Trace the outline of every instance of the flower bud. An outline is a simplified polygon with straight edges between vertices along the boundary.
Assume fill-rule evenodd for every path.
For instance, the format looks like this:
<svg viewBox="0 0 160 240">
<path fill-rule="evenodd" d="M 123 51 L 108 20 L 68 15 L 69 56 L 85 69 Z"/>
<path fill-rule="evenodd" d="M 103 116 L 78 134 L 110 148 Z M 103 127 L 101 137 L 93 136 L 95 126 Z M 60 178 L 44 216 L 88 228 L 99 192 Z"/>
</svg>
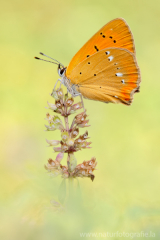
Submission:
<svg viewBox="0 0 160 240">
<path fill-rule="evenodd" d="M 81 174 L 85 176 L 86 175 L 86 171 L 84 170 L 80 172 L 82 173 Z"/>
<path fill-rule="evenodd" d="M 67 142 L 66 142 L 68 146 L 73 146 L 74 144 L 74 139 L 70 138 L 68 138 Z"/>
<path fill-rule="evenodd" d="M 71 136 L 74 138 L 79 134 L 79 128 L 76 128 L 72 130 Z"/>
<path fill-rule="evenodd" d="M 60 163 L 63 158 L 64 154 L 65 153 L 59 153 L 56 158 L 56 161 Z"/>
<path fill-rule="evenodd" d="M 56 177 L 62 173 L 57 169 L 56 169 L 49 174 L 51 177 Z"/>
<path fill-rule="evenodd" d="M 81 148 L 91 148 L 88 146 L 92 143 L 90 142 L 84 142 L 81 144 Z"/>
<path fill-rule="evenodd" d="M 68 147 L 66 143 L 61 142 L 61 150 L 64 152 L 68 150 Z"/>
<path fill-rule="evenodd" d="M 58 169 L 60 167 L 60 163 L 55 161 L 54 161 L 50 158 L 48 161 L 47 165 L 44 166 L 46 170 L 51 171 L 55 169 Z"/>
<path fill-rule="evenodd" d="M 75 154 L 70 154 L 69 157 L 69 168 L 70 172 L 74 171 L 75 167 L 76 169 L 77 164 L 77 160 L 74 155 Z"/>
<path fill-rule="evenodd" d="M 61 141 L 55 140 L 47 140 L 46 138 L 46 142 L 51 146 L 57 146 L 60 142 Z"/>
<path fill-rule="evenodd" d="M 55 147 L 52 149 L 56 152 L 61 152 L 61 147 Z"/>
<path fill-rule="evenodd" d="M 56 124 L 61 124 L 62 122 L 63 121 L 59 118 L 61 117 L 55 116 L 53 116 L 53 122 Z"/>
<path fill-rule="evenodd" d="M 50 125 L 49 126 L 47 125 L 44 126 L 47 128 L 47 131 L 53 131 L 57 129 L 54 124 Z"/>
<path fill-rule="evenodd" d="M 62 173 L 62 178 L 68 178 L 69 177 L 69 173 L 67 171 Z"/>
<path fill-rule="evenodd" d="M 83 112 L 75 116 L 75 121 L 78 125 L 79 124 L 83 123 L 87 116 L 85 112 Z M 89 121 L 89 120 L 88 119 L 88 121 Z"/>
<path fill-rule="evenodd" d="M 55 162 L 50 158 L 49 159 L 47 165 L 48 170 L 50 168 L 55 168 L 56 166 Z"/>
<path fill-rule="evenodd" d="M 92 174 L 93 173 L 92 170 L 88 170 L 88 174 Z"/>
<path fill-rule="evenodd" d="M 56 108 L 61 109 L 63 106 L 60 100 L 56 100 L 55 104 L 56 106 Z"/>
<path fill-rule="evenodd" d="M 45 120 L 50 121 L 48 122 L 52 121 L 52 119 L 53 117 L 48 113 L 46 113 L 46 117 Z"/>
<path fill-rule="evenodd" d="M 92 167 L 93 168 L 95 168 L 97 164 L 95 156 L 94 158 L 93 156 L 89 162 L 88 160 L 88 165 Z"/>
<path fill-rule="evenodd" d="M 62 120 L 57 116 L 53 116 L 53 123 L 57 128 L 58 129 L 64 128 L 63 127 Z"/>
<path fill-rule="evenodd" d="M 78 138 L 74 141 L 76 142 L 74 143 L 79 144 L 83 142 L 84 140 L 83 141 L 81 137 Z"/>
<path fill-rule="evenodd" d="M 51 103 L 47 102 L 47 103 L 49 107 L 49 109 L 53 110 L 53 111 L 57 109 L 57 106 Z"/>
<path fill-rule="evenodd" d="M 82 128 L 85 127 L 89 127 L 91 125 L 88 125 L 89 120 L 85 120 L 87 121 L 83 121 L 82 123 L 78 124 L 78 127 Z"/>
<path fill-rule="evenodd" d="M 71 110 L 74 111 L 82 108 L 82 103 L 80 102 L 78 103 L 77 103 L 73 105 L 72 104 Z"/>
<path fill-rule="evenodd" d="M 88 137 L 88 131 L 86 131 L 83 135 L 83 139 L 87 139 Z"/>
<path fill-rule="evenodd" d="M 69 133 L 67 131 L 63 131 L 61 134 L 62 141 L 66 142 L 67 141 L 69 137 Z"/>
<path fill-rule="evenodd" d="M 65 103 L 66 106 L 68 107 L 72 106 L 72 105 L 74 101 L 74 99 L 72 98 L 68 98 Z"/>
<path fill-rule="evenodd" d="M 75 110 L 71 110 L 70 109 L 69 114 L 74 114 L 75 112 Z"/>
<path fill-rule="evenodd" d="M 58 108 L 60 109 L 57 108 L 57 109 L 53 111 L 60 114 L 62 114 L 63 110 L 62 112 L 62 109 Z"/>
<path fill-rule="evenodd" d="M 68 168 L 67 166 L 61 166 L 63 165 L 60 166 L 62 171 L 65 172 L 69 169 Z"/>
<path fill-rule="evenodd" d="M 60 99 L 59 98 L 57 92 L 53 89 L 52 93 L 51 94 L 52 97 L 56 100 Z"/>
<path fill-rule="evenodd" d="M 62 88 L 58 90 L 57 89 L 57 94 L 59 98 L 62 98 L 63 96 L 63 92 Z"/>
<path fill-rule="evenodd" d="M 54 161 L 50 158 L 49 157 L 48 162 L 49 164 L 54 166 L 55 165 Z"/>
</svg>

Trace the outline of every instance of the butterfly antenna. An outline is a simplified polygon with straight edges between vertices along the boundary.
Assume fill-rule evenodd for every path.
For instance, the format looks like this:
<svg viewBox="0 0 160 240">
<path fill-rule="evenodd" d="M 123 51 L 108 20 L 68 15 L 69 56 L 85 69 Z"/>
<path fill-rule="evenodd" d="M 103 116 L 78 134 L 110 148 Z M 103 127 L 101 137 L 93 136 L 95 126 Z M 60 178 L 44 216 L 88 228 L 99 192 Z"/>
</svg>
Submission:
<svg viewBox="0 0 160 240">
<path fill-rule="evenodd" d="M 42 59 L 38 57 L 34 57 L 35 59 L 44 61 L 48 62 L 59 65 L 58 63 L 46 60 Z"/>
<path fill-rule="evenodd" d="M 63 67 L 65 66 L 58 61 L 57 60 L 50 57 L 46 55 L 41 52 L 40 53 L 40 54 L 53 60 L 57 62 Z"/>
</svg>

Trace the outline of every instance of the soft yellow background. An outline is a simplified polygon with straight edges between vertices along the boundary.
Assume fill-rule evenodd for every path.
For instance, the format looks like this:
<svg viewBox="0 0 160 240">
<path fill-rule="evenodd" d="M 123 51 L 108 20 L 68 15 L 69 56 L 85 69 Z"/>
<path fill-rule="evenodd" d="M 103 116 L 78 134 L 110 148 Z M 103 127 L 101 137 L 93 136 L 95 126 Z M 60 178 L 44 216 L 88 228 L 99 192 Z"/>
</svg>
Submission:
<svg viewBox="0 0 160 240">
<path fill-rule="evenodd" d="M 112 1 L 104 0 L 37 0 L 19 1 L 7 0 L 9 1 L 1 1 L 0 14 L 0 66 L 1 82 L 0 93 L 1 105 L 0 109 L 1 115 L 1 150 L 0 177 L 1 181 L 0 200 L 1 205 L 0 214 L 0 239 L 7 240 L 22 240 L 80 239 L 80 232 L 104 233 L 109 232 L 155 232 L 156 236 L 154 239 L 159 239 L 160 234 L 160 108 L 160 0 L 116 0 Z M 47 101 L 54 102 L 49 95 L 58 77 L 56 66 L 33 59 L 41 51 L 57 59 L 67 66 L 72 57 L 87 40 L 106 23 L 117 17 L 123 17 L 128 23 L 134 35 L 138 62 L 142 75 L 141 92 L 137 94 L 131 107 L 121 105 L 107 104 L 85 100 L 85 106 L 88 112 L 91 126 L 88 130 L 92 142 L 92 149 L 82 151 L 76 154 L 79 163 L 95 156 L 98 162 L 95 181 L 91 183 L 90 179 L 79 179 L 83 199 L 82 210 L 78 204 L 74 210 L 69 211 L 65 214 L 56 213 L 51 209 L 50 200 L 58 199 L 57 194 L 62 178 L 53 179 L 48 176 L 43 166 L 49 157 L 55 158 L 52 148 L 47 148 L 46 139 L 59 139 L 59 132 L 45 132 L 44 129 Z M 92 239 L 92 237 L 87 237 L 83 239 Z M 65 165 L 66 158 L 62 161 Z M 120 239 L 112 237 L 108 239 Z M 102 236 L 95 239 L 102 239 Z"/>
</svg>

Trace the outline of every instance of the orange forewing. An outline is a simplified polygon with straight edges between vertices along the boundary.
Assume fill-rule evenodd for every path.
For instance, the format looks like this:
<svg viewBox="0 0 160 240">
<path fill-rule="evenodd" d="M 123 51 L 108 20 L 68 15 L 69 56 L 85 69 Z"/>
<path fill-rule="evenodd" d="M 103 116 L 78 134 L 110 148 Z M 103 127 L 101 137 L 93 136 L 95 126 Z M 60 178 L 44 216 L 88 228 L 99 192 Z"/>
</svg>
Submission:
<svg viewBox="0 0 160 240">
<path fill-rule="evenodd" d="M 72 71 L 70 75 L 70 79 L 72 83 L 77 85 L 77 90 L 85 97 L 93 100 L 97 100 L 105 102 L 121 102 L 125 104 L 131 104 L 133 97 L 134 92 L 138 91 L 140 80 L 140 71 L 136 61 L 135 55 L 127 50 L 118 48 L 108 48 L 103 50 L 99 51 L 77 65 Z"/>
<path fill-rule="evenodd" d="M 81 62 L 98 51 L 102 50 L 109 47 L 124 48 L 131 52 L 135 52 L 134 42 L 132 34 L 130 29 L 128 25 L 125 20 L 121 18 L 118 18 L 111 21 L 104 26 L 80 49 L 72 59 L 67 69 L 66 74 L 67 77 L 70 78 L 70 75 L 73 69 Z"/>
</svg>

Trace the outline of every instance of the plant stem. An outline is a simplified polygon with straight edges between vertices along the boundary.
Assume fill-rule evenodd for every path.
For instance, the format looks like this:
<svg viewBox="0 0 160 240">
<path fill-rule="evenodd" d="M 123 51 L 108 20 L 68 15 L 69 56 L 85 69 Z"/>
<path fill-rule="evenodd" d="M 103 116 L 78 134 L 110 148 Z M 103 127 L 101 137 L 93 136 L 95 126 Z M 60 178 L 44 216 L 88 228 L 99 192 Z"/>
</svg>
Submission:
<svg viewBox="0 0 160 240">
<path fill-rule="evenodd" d="M 66 117 L 64 117 L 66 129 L 68 133 L 69 131 L 69 125 L 68 120 L 68 116 Z"/>
</svg>

